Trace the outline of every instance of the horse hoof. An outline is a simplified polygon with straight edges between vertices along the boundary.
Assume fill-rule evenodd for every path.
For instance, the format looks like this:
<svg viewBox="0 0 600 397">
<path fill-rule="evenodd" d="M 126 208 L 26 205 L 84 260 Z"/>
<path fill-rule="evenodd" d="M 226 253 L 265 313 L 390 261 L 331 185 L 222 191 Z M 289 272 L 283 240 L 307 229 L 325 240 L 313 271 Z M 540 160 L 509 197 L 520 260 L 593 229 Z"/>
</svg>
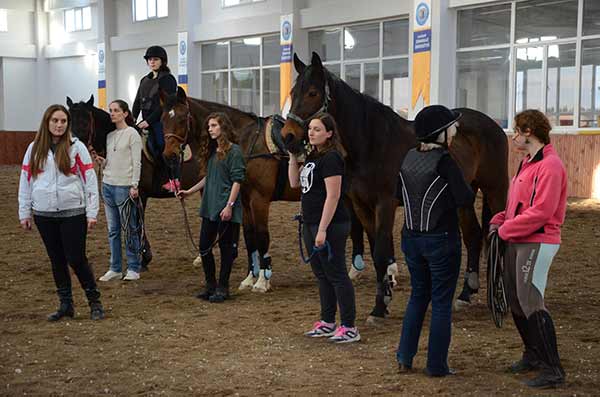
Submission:
<svg viewBox="0 0 600 397">
<path fill-rule="evenodd" d="M 357 280 L 362 274 L 364 270 L 358 270 L 353 266 L 352 265 L 348 275 L 351 280 Z"/>
<path fill-rule="evenodd" d="M 455 311 L 460 311 L 464 310 L 470 306 L 471 306 L 471 302 L 459 299 L 457 299 L 454 304 L 454 307 Z"/>
<path fill-rule="evenodd" d="M 259 273 L 259 277 L 257 281 L 252 288 L 252 292 L 256 292 L 265 293 L 269 291 L 271 287 L 270 286 L 270 280 L 265 277 L 265 270 L 261 269 Z"/>
<path fill-rule="evenodd" d="M 200 267 L 202 264 L 202 260 L 200 255 L 199 255 L 194 259 L 193 264 L 193 266 L 196 267 Z"/>
<path fill-rule="evenodd" d="M 385 320 L 383 317 L 379 317 L 371 315 L 369 315 L 366 320 L 365 323 L 367 326 L 371 326 L 378 327 L 384 326 L 385 322 Z"/>
<path fill-rule="evenodd" d="M 249 289 L 253 288 L 254 284 L 254 279 L 252 271 L 250 271 L 248 275 L 240 284 L 238 288 L 238 290 L 242 290 Z"/>
</svg>

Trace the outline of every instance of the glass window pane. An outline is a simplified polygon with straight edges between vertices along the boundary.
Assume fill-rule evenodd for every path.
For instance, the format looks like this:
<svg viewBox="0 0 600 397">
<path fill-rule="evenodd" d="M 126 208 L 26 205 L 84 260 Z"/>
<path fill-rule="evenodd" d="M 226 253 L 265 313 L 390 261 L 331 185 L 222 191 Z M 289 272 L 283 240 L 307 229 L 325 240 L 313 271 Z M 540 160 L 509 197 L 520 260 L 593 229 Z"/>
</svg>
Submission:
<svg viewBox="0 0 600 397">
<path fill-rule="evenodd" d="M 378 100 L 379 100 L 379 62 L 374 63 L 366 63 L 364 66 L 364 88 L 363 93 L 368 95 Z"/>
<path fill-rule="evenodd" d="M 68 32 L 73 32 L 74 30 L 74 9 L 70 9 L 65 11 L 65 30 Z"/>
<path fill-rule="evenodd" d="M 279 68 L 263 69 L 263 115 L 270 115 L 279 113 L 280 109 L 280 72 Z"/>
<path fill-rule="evenodd" d="M 341 57 L 340 42 L 341 29 L 338 28 L 334 29 L 329 29 L 309 32 L 309 53 L 315 52 L 318 53 L 322 61 L 331 61 L 340 60 Z"/>
<path fill-rule="evenodd" d="M 82 30 L 82 11 L 79 7 L 79 9 L 75 9 L 75 25 L 74 27 L 76 31 L 78 31 Z"/>
<path fill-rule="evenodd" d="M 547 108 L 546 113 L 553 126 L 570 126 L 574 125 L 573 119 L 574 115 L 575 98 L 577 90 L 575 61 L 576 59 L 576 44 L 567 44 L 563 45 L 548 45 L 548 64 L 547 99 Z"/>
<path fill-rule="evenodd" d="M 581 94 L 580 106 L 580 127 L 600 127 L 600 39 L 583 41 L 582 44 Z"/>
<path fill-rule="evenodd" d="M 220 43 L 204 44 L 201 48 L 202 67 L 203 71 L 219 69 L 226 69 L 228 66 L 228 42 L 218 42 Z"/>
<path fill-rule="evenodd" d="M 501 4 L 501 5 L 464 10 L 458 11 L 458 47 L 469 47 L 510 43 L 510 37 L 511 9 L 511 4 Z"/>
<path fill-rule="evenodd" d="M 504 128 L 508 128 L 508 119 L 509 55 L 509 49 L 496 49 L 468 52 L 457 53 L 457 96 L 456 101 L 458 107 L 469 107 L 480 111 L 488 115 Z"/>
<path fill-rule="evenodd" d="M 87 30 L 91 29 L 92 22 L 91 19 L 91 7 L 84 7 L 83 10 L 83 29 Z"/>
<path fill-rule="evenodd" d="M 263 65 L 276 65 L 280 64 L 281 52 L 281 48 L 280 43 L 279 36 L 268 36 L 263 38 Z"/>
<path fill-rule="evenodd" d="M 156 17 L 156 0 L 148 0 L 147 3 L 147 10 L 148 18 L 151 18 Z"/>
<path fill-rule="evenodd" d="M 157 3 L 157 16 L 160 17 L 167 17 L 168 15 L 168 0 L 158 0 Z"/>
<path fill-rule="evenodd" d="M 260 83 L 259 70 L 238 70 L 231 72 L 231 83 L 232 87 L 231 92 L 231 106 L 246 112 L 252 112 L 256 114 L 260 114 Z"/>
<path fill-rule="evenodd" d="M 383 89 L 382 102 L 390 107 L 404 118 L 408 118 L 409 98 L 409 84 L 408 63 L 408 59 L 383 60 Z"/>
<path fill-rule="evenodd" d="M 593 35 L 600 34 L 600 1 L 596 0 L 584 0 L 583 21 L 583 35 Z"/>
<path fill-rule="evenodd" d="M 332 74 L 336 76 L 341 79 L 341 66 L 338 62 L 337 64 L 331 64 L 325 65 L 326 69 Z"/>
<path fill-rule="evenodd" d="M 344 53 L 345 59 L 355 59 L 374 58 L 379 56 L 379 24 L 371 24 L 367 25 L 364 25 L 348 27 L 344 29 Z"/>
<path fill-rule="evenodd" d="M 138 21 L 142 21 L 147 19 L 147 0 L 135 0 L 135 20 Z"/>
<path fill-rule="evenodd" d="M 409 21 L 405 19 L 406 20 L 389 21 L 383 23 L 383 56 L 403 55 L 408 54 L 409 40 Z"/>
<path fill-rule="evenodd" d="M 227 72 L 218 72 L 214 73 L 202 73 L 202 99 L 204 100 L 226 104 L 228 103 L 228 87 Z"/>
<path fill-rule="evenodd" d="M 515 38 L 517 43 L 529 43 L 568 37 L 575 37 L 577 33 L 578 0 L 530 0 L 532 1 L 517 2 L 516 7 L 516 25 Z"/>
<path fill-rule="evenodd" d="M 345 72 L 345 76 L 344 81 L 351 87 L 360 92 L 360 68 L 361 70 L 360 64 L 353 64 L 344 66 Z"/>
<path fill-rule="evenodd" d="M 246 38 L 231 41 L 231 67 L 234 68 L 244 67 L 259 66 L 260 48 L 260 37 L 254 38 Z"/>
<path fill-rule="evenodd" d="M 0 9 L 0 31 L 4 32 L 8 31 L 7 22 L 7 10 L 5 9 Z"/>
<path fill-rule="evenodd" d="M 519 112 L 526 109 L 537 109 L 543 111 L 542 106 L 542 94 L 543 74 L 542 70 L 543 54 L 543 47 L 530 47 L 526 48 L 517 48 L 516 67 L 517 71 L 516 78 L 516 111 Z"/>
</svg>

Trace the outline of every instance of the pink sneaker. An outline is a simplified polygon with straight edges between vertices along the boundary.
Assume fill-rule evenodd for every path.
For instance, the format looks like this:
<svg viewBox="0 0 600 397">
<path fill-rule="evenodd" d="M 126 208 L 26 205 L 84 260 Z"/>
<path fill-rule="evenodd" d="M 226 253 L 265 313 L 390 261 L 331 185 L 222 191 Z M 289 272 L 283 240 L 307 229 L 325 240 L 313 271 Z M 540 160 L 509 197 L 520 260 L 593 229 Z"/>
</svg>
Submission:
<svg viewBox="0 0 600 397">
<path fill-rule="evenodd" d="M 320 320 L 313 324 L 313 328 L 309 331 L 305 333 L 305 336 L 316 338 L 319 337 L 329 337 L 334 335 L 336 330 L 336 323 L 328 323 Z"/>
<path fill-rule="evenodd" d="M 352 327 L 340 326 L 335 333 L 336 334 L 328 339 L 335 343 L 347 343 L 358 342 L 361 338 L 359 333 L 356 327 Z"/>
</svg>

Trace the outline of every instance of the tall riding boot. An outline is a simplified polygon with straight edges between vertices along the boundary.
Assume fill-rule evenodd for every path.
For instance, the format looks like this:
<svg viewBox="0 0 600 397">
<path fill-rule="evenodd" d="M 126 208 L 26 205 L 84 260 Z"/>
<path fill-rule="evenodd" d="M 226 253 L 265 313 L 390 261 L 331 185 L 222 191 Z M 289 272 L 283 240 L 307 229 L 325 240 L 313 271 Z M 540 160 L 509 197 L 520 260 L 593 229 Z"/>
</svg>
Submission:
<svg viewBox="0 0 600 397">
<path fill-rule="evenodd" d="M 530 338 L 528 321 L 526 317 L 518 315 L 512 312 L 514 322 L 524 344 L 525 349 L 521 359 L 510 366 L 509 371 L 516 374 L 531 371 L 539 368 L 540 364 L 539 359 L 535 352 L 535 342 Z"/>
<path fill-rule="evenodd" d="M 555 387 L 564 383 L 565 379 L 565 372 L 561 364 L 557 346 L 556 335 L 554 325 L 549 313 L 544 310 L 540 310 L 533 313 L 528 319 L 529 329 L 532 341 L 535 341 L 535 349 L 536 355 L 540 358 L 542 370 L 536 378 L 526 382 L 528 386 L 536 388 L 542 388 Z"/>
<path fill-rule="evenodd" d="M 93 320 L 99 320 L 104 319 L 105 313 L 102 305 L 100 301 L 100 292 L 95 288 L 91 289 L 86 289 L 85 292 L 90 308 L 90 318 Z"/>
<path fill-rule="evenodd" d="M 50 314 L 47 318 L 47 320 L 52 322 L 57 321 L 66 316 L 72 318 L 74 317 L 74 309 L 73 304 L 72 293 L 70 288 L 60 288 L 56 290 L 59 297 L 60 303 L 59 307 L 56 312 Z"/>
<path fill-rule="evenodd" d="M 215 273 L 216 273 L 214 257 L 212 253 L 209 252 L 202 255 L 202 262 L 203 268 L 205 275 L 205 288 L 199 292 L 196 296 L 197 298 L 205 300 L 209 300 L 209 297 L 214 294 L 217 285 Z"/>
</svg>

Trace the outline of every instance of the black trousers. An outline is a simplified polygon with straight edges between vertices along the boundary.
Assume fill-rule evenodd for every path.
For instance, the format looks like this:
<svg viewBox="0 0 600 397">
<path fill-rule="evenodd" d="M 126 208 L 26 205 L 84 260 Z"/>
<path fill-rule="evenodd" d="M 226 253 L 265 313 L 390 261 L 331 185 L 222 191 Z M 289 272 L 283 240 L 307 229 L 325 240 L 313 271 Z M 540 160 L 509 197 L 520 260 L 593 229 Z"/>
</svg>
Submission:
<svg viewBox="0 0 600 397">
<path fill-rule="evenodd" d="M 34 215 L 34 221 L 42 238 L 52 265 L 52 271 L 58 294 L 61 301 L 72 301 L 71 279 L 68 266 L 71 266 L 81 285 L 89 298 L 90 294 L 99 296 L 93 272 L 88 262 L 86 255 L 87 217 L 83 214 L 70 217 L 47 217 Z"/>
<path fill-rule="evenodd" d="M 335 323 L 337 305 L 339 304 L 341 324 L 347 327 L 354 327 L 356 314 L 354 289 L 347 272 L 345 257 L 346 242 L 351 228 L 350 222 L 346 223 L 330 224 L 326 233 L 326 240 L 330 244 L 332 253 L 332 260 L 328 261 L 328 251 L 321 251 L 312 257 L 310 262 L 313 272 L 318 280 L 321 309 L 321 320 L 330 323 Z M 312 252 L 318 230 L 318 224 L 305 224 L 303 230 L 304 240 L 308 253 Z"/>
<path fill-rule="evenodd" d="M 218 287 L 229 288 L 229 280 L 234 259 L 237 257 L 237 249 L 240 224 L 232 222 L 216 221 L 212 221 L 207 218 L 202 218 L 199 246 L 203 267 L 205 273 L 206 287 L 213 290 L 217 285 L 215 260 L 212 251 L 212 246 L 217 238 L 221 256 L 221 265 L 218 283 Z"/>
</svg>

